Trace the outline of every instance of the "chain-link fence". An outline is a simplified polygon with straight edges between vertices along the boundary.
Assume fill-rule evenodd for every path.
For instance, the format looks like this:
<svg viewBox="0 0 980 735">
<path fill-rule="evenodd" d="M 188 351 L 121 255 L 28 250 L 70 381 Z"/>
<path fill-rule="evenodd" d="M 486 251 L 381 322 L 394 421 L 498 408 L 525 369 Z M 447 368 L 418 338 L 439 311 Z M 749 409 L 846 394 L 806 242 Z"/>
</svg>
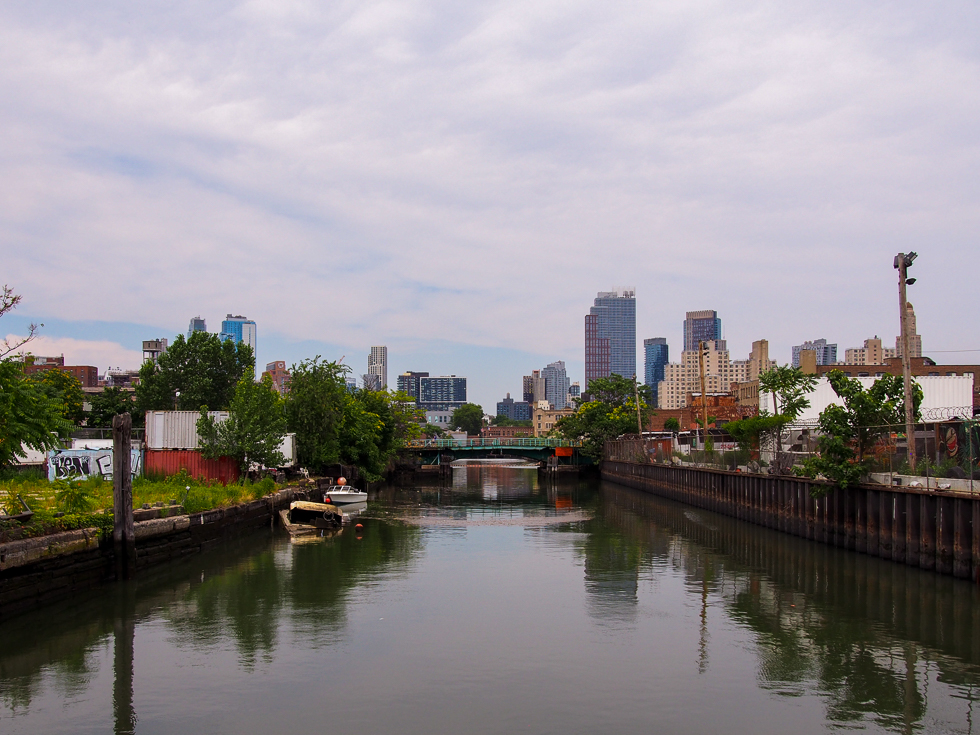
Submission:
<svg viewBox="0 0 980 735">
<path fill-rule="evenodd" d="M 779 432 L 771 432 L 752 447 L 736 442 L 723 428 L 698 431 L 633 435 L 606 443 L 605 459 L 643 463 L 668 463 L 732 471 L 787 475 L 801 471 L 807 459 L 818 456 L 820 432 L 815 424 L 791 424 Z M 887 484 L 920 485 L 927 488 L 980 490 L 980 419 L 970 418 L 916 424 L 914 435 L 916 461 L 914 471 L 909 460 L 909 448 L 905 424 L 862 427 L 875 437 L 864 458 L 869 461 L 870 480 Z"/>
</svg>

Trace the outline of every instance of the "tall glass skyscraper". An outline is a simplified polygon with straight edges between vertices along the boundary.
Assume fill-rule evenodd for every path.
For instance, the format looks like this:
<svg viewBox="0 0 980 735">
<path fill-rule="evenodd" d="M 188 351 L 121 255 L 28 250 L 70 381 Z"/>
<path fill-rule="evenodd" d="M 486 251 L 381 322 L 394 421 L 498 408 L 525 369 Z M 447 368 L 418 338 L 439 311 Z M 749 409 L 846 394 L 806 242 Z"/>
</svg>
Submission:
<svg viewBox="0 0 980 735">
<path fill-rule="evenodd" d="M 541 371 L 541 375 L 545 382 L 545 398 L 557 411 L 567 407 L 567 400 L 570 383 L 563 361 L 557 361 L 548 365 Z"/>
<path fill-rule="evenodd" d="M 198 331 L 206 332 L 207 330 L 205 319 L 199 316 L 197 316 L 190 319 L 187 337 L 189 340 L 193 332 Z"/>
<path fill-rule="evenodd" d="M 589 313 L 585 318 L 585 391 L 590 380 L 615 374 L 629 378 L 636 374 L 636 339 L 635 320 L 636 313 L 635 290 L 599 292 Z"/>
<path fill-rule="evenodd" d="M 644 381 L 647 386 L 651 388 L 653 396 L 653 405 L 657 407 L 658 387 L 659 382 L 664 380 L 665 372 L 665 366 L 669 361 L 668 345 L 665 338 L 644 339 L 645 366 Z"/>
<path fill-rule="evenodd" d="M 227 314 L 227 318 L 222 322 L 220 338 L 223 340 L 232 340 L 235 342 L 243 342 L 251 348 L 254 354 L 256 349 L 257 333 L 256 323 L 241 315 L 235 316 L 231 314 Z"/>
<path fill-rule="evenodd" d="M 697 311 L 687 312 L 683 327 L 684 341 L 684 351 L 695 351 L 699 349 L 699 341 L 713 341 L 720 342 L 722 338 L 722 332 L 721 319 L 717 316 L 717 312 L 712 310 Z M 723 351 L 728 348 L 721 342 L 717 347 L 718 350 Z"/>
</svg>

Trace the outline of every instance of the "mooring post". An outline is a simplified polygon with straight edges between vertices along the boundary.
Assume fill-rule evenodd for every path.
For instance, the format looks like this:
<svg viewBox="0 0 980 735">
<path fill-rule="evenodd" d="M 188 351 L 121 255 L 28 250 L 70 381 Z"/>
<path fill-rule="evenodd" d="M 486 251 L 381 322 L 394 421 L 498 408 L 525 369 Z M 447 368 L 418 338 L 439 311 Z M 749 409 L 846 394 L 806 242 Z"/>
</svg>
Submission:
<svg viewBox="0 0 980 735">
<path fill-rule="evenodd" d="M 131 464 L 131 444 L 132 420 L 129 412 L 114 416 L 112 425 L 113 437 L 113 510 L 114 520 L 113 539 L 117 579 L 129 579 L 134 575 L 136 558 L 133 510 Z"/>
</svg>

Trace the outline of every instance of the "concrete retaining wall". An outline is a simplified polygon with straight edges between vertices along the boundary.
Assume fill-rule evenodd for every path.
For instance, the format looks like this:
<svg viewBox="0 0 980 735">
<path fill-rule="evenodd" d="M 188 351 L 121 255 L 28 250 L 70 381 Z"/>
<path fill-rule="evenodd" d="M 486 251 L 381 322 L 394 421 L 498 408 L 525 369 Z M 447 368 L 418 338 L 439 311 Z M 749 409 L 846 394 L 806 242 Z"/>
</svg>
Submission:
<svg viewBox="0 0 980 735">
<path fill-rule="evenodd" d="M 980 496 L 940 493 L 914 488 L 863 485 L 843 490 L 833 485 L 801 478 L 768 476 L 653 464 L 605 461 L 601 472 L 604 479 L 804 538 L 980 583 Z M 825 497 L 813 498 L 810 491 L 816 484 L 827 491 Z"/>
<path fill-rule="evenodd" d="M 100 541 L 94 528 L 0 544 L 0 619 L 115 579 L 115 569 L 111 539 Z M 277 494 L 243 504 L 190 515 L 182 515 L 139 521 L 134 524 L 137 554 L 137 570 L 203 551 L 216 545 L 226 538 L 271 525 L 277 511 L 293 500 L 308 498 L 308 489 L 287 488 Z"/>
</svg>

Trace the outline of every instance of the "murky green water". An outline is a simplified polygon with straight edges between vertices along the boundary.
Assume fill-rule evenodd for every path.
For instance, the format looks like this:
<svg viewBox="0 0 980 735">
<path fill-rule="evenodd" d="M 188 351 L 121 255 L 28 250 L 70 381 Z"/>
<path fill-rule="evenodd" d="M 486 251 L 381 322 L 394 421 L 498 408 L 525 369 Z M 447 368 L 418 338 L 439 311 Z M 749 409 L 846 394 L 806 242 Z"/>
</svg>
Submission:
<svg viewBox="0 0 980 735">
<path fill-rule="evenodd" d="M 121 585 L 46 608 L 0 625 L 0 733 L 255 733 L 339 731 L 367 733 L 807 733 L 841 729 L 899 732 L 980 732 L 980 595 L 972 585 L 858 555 L 830 549 L 609 484 L 581 483 L 541 485 L 532 471 L 502 467 L 459 469 L 452 487 L 385 491 L 372 501 L 360 538 L 352 529 L 321 543 L 293 544 L 280 531 L 263 533 Z"/>
</svg>

